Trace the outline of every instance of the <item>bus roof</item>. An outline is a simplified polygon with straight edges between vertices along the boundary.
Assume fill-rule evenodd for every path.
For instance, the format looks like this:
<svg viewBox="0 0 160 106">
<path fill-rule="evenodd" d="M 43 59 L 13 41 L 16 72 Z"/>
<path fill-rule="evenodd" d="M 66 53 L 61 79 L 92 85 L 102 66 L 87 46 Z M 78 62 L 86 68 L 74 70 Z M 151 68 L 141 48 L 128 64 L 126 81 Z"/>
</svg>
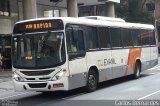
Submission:
<svg viewBox="0 0 160 106">
<path fill-rule="evenodd" d="M 28 22 L 35 21 L 45 20 L 60 19 L 64 22 L 64 24 L 70 23 L 71 24 L 79 24 L 91 26 L 96 26 L 115 27 L 120 28 L 118 27 L 127 28 L 143 29 L 154 29 L 154 26 L 149 24 L 132 23 L 125 22 L 123 19 L 118 18 L 114 18 L 106 17 L 106 19 L 103 17 L 98 17 L 96 20 L 95 17 L 97 16 L 92 16 L 94 17 L 86 17 L 88 18 L 84 17 L 83 18 L 81 17 L 76 18 L 74 17 L 57 17 L 43 18 L 39 18 L 27 20 L 20 21 L 16 23 L 16 24 Z"/>
</svg>

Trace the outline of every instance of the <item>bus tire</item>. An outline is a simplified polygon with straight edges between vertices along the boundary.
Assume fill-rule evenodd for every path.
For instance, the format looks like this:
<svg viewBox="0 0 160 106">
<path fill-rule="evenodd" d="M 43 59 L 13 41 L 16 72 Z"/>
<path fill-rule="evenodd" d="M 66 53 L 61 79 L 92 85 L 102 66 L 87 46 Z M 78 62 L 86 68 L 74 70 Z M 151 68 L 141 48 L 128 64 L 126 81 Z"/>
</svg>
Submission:
<svg viewBox="0 0 160 106">
<path fill-rule="evenodd" d="M 133 73 L 133 78 L 136 79 L 140 78 L 141 68 L 140 63 L 138 62 L 136 62 L 135 66 L 134 75 Z"/>
<path fill-rule="evenodd" d="M 97 88 L 98 82 L 98 78 L 96 72 L 94 70 L 90 70 L 88 73 L 87 82 L 86 88 L 87 92 L 92 92 L 96 90 Z"/>
</svg>

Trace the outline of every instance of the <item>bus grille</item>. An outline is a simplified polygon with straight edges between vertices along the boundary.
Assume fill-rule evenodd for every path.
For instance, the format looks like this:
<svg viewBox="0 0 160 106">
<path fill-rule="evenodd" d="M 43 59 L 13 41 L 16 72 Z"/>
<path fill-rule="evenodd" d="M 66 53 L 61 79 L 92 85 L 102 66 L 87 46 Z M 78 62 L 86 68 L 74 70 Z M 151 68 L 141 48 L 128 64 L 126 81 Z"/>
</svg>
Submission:
<svg viewBox="0 0 160 106">
<path fill-rule="evenodd" d="M 30 88 L 45 88 L 47 84 L 48 83 L 43 83 L 31 84 L 32 83 L 28 84 Z"/>
<path fill-rule="evenodd" d="M 41 71 L 21 71 L 21 73 L 25 74 L 23 75 L 32 76 L 36 76 L 47 75 L 51 74 L 54 70 L 45 70 Z"/>
</svg>

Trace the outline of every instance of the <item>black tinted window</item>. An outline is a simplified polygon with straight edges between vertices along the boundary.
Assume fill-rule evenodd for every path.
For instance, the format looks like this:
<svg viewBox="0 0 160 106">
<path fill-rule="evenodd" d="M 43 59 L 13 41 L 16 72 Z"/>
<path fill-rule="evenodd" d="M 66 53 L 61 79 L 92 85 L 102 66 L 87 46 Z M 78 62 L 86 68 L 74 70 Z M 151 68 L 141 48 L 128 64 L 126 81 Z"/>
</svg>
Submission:
<svg viewBox="0 0 160 106">
<path fill-rule="evenodd" d="M 140 46 L 141 44 L 140 34 L 140 30 L 138 29 L 133 29 L 131 34 L 133 41 L 133 45 L 136 46 Z"/>
<path fill-rule="evenodd" d="M 142 46 L 147 45 L 149 45 L 150 37 L 149 30 L 141 30 L 141 36 L 140 34 L 141 44 Z"/>
<path fill-rule="evenodd" d="M 121 33 L 120 28 L 110 28 L 110 32 L 111 40 L 112 47 L 122 47 Z"/>
<path fill-rule="evenodd" d="M 86 35 L 87 49 L 89 50 L 96 49 L 100 48 L 98 46 L 98 40 L 97 33 L 97 29 L 93 27 L 87 27 L 86 30 Z"/>
<path fill-rule="evenodd" d="M 156 45 L 155 32 L 154 31 L 151 31 L 149 32 L 150 36 L 150 45 Z"/>
<path fill-rule="evenodd" d="M 131 34 L 131 29 L 122 29 L 122 34 L 123 46 L 125 47 L 129 46 L 133 46 L 133 42 Z"/>
<path fill-rule="evenodd" d="M 100 27 L 99 29 L 98 27 L 98 32 L 99 38 L 100 42 L 99 40 L 100 46 L 102 49 L 105 48 L 110 48 L 111 46 L 110 42 L 109 29 L 104 27 Z"/>
<path fill-rule="evenodd" d="M 68 52 L 77 52 L 84 51 L 84 49 L 85 51 L 84 46 L 83 31 L 81 30 L 75 29 L 69 28 L 71 29 L 67 29 L 66 33 L 67 39 L 67 44 Z"/>
</svg>

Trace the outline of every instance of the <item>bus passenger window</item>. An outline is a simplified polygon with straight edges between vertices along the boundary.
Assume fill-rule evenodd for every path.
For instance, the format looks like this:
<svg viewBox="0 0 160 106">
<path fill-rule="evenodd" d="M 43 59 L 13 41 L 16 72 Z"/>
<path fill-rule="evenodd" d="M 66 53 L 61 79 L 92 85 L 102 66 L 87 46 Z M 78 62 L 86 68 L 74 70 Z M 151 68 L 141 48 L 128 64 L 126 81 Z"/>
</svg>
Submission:
<svg viewBox="0 0 160 106">
<path fill-rule="evenodd" d="M 67 46 L 68 52 L 80 52 L 85 50 L 84 47 L 83 32 L 82 30 L 67 30 L 66 34 L 67 40 Z"/>
<path fill-rule="evenodd" d="M 98 38 L 97 33 L 97 29 L 93 27 L 90 27 L 86 28 L 86 36 L 87 48 L 88 50 L 92 50 L 99 49 L 98 44 Z"/>
<path fill-rule="evenodd" d="M 149 32 L 150 36 L 150 45 L 156 45 L 155 31 L 154 33 L 154 31 L 151 31 Z"/>
<path fill-rule="evenodd" d="M 100 48 L 103 49 L 110 48 L 111 47 L 110 40 L 109 29 L 106 27 L 99 27 L 98 30 L 99 41 L 100 39 L 99 44 L 100 42 Z"/>
<path fill-rule="evenodd" d="M 141 39 L 141 45 L 144 46 L 149 45 L 149 44 L 150 40 L 149 42 L 150 33 L 149 35 L 149 30 L 141 30 L 140 41 Z"/>
<path fill-rule="evenodd" d="M 140 30 L 138 29 L 133 29 L 131 34 L 133 41 L 133 46 L 140 46 L 141 45 L 140 34 Z"/>
<path fill-rule="evenodd" d="M 122 31 L 122 37 L 123 45 L 124 47 L 133 46 L 133 41 L 131 35 L 131 29 L 126 29 L 124 28 L 120 31 Z"/>
<path fill-rule="evenodd" d="M 121 34 L 120 28 L 110 28 L 110 33 L 112 45 L 112 47 L 122 47 L 122 43 Z"/>
</svg>

